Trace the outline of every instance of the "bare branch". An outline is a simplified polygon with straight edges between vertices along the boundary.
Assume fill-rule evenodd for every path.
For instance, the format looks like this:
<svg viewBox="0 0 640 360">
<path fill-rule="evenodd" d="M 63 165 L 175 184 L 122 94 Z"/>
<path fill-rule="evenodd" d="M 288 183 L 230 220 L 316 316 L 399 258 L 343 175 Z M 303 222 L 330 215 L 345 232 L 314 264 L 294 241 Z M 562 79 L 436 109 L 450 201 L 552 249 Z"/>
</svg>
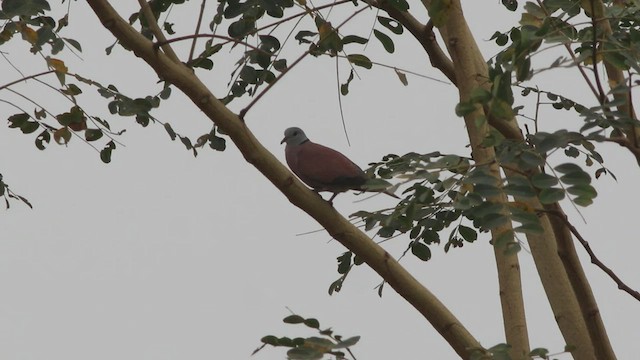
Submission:
<svg viewBox="0 0 640 360">
<path fill-rule="evenodd" d="M 575 227 L 568 219 L 568 217 L 564 214 L 554 211 L 543 210 L 543 212 L 547 212 L 561 219 L 571 232 L 581 244 L 590 257 L 592 263 L 598 267 L 603 271 L 617 284 L 619 289 L 623 290 L 640 302 L 640 292 L 637 291 L 631 288 L 627 285 L 608 267 L 597 257 L 587 241 L 582 236 Z"/>
<path fill-rule="evenodd" d="M 206 4 L 206 0 L 202 0 L 200 11 L 198 18 L 197 25 L 196 23 L 195 35 L 199 34 L 201 24 Z M 190 50 L 188 59 L 187 63 L 190 63 L 193 58 L 194 53 L 197 40 L 194 36 L 193 41 Z"/>
<path fill-rule="evenodd" d="M 24 77 L 11 82 L 4 85 L 0 86 L 0 90 L 2 90 L 23 81 L 36 78 L 47 74 L 53 73 L 56 71 L 54 70 L 49 70 L 43 72 Z"/>
</svg>

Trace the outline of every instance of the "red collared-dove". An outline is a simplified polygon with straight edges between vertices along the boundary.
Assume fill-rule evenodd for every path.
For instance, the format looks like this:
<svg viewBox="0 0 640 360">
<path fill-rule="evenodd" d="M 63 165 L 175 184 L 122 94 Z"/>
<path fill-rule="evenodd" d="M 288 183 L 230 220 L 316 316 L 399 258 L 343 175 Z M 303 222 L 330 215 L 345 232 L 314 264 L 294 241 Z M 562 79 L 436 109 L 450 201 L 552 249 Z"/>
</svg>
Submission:
<svg viewBox="0 0 640 360">
<path fill-rule="evenodd" d="M 383 189 L 371 190 L 363 188 L 369 179 L 363 170 L 341 153 L 325 146 L 311 142 L 300 128 L 292 127 L 285 130 L 283 139 L 280 143 L 286 143 L 285 153 L 287 163 L 292 171 L 306 184 L 316 192 L 333 192 L 333 196 L 329 200 L 330 204 L 339 193 L 349 190 L 384 192 L 392 196 L 397 197 Z"/>
</svg>

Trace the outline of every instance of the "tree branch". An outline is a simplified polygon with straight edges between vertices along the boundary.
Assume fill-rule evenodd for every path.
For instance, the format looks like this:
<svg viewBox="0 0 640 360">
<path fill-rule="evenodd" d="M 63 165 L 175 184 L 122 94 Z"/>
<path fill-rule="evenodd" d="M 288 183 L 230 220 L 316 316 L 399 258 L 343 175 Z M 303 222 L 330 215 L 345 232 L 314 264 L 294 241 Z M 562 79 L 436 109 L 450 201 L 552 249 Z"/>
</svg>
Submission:
<svg viewBox="0 0 640 360">
<path fill-rule="evenodd" d="M 441 302 L 383 249 L 341 215 L 325 201 L 322 200 L 299 181 L 258 141 L 243 122 L 217 99 L 199 79 L 183 63 L 176 63 L 165 54 L 154 49 L 153 43 L 133 29 L 111 6 L 106 0 L 86 0 L 102 23 L 116 38 L 153 68 L 163 79 L 173 84 L 182 91 L 218 126 L 225 132 L 236 145 L 247 161 L 253 165 L 287 197 L 290 202 L 307 213 L 322 225 L 331 236 L 360 257 L 398 292 L 405 299 L 427 319 L 461 357 L 468 358 L 473 350 L 482 349 L 481 345 Z"/>
<path fill-rule="evenodd" d="M 206 0 L 202 0 L 200 10 L 196 27 L 194 34 L 197 35 L 199 34 L 201 24 L 206 4 Z M 193 59 L 193 57 L 197 40 L 197 37 L 194 37 L 191 46 L 187 63 L 190 63 Z"/>
<path fill-rule="evenodd" d="M 530 351 L 518 257 L 505 254 L 505 248 L 494 246 L 494 254 L 497 268 L 504 329 L 507 342 L 511 345 L 510 354 L 512 359 L 521 359 L 527 357 Z M 451 4 L 449 16 L 442 30 L 453 64 L 452 68 L 455 72 L 456 83 L 461 101 L 468 100 L 472 91 L 479 86 L 482 78 L 478 75 L 476 57 L 479 52 L 473 52 L 477 47 L 465 20 L 459 0 L 453 0 Z M 464 116 L 465 123 L 471 146 L 472 156 L 476 163 L 487 163 L 489 170 L 498 183 L 502 183 L 500 171 L 495 161 L 495 148 L 483 146 L 482 142 L 490 130 L 488 124 L 477 125 L 476 119 L 484 113 L 483 109 L 478 108 L 473 112 Z M 508 222 L 491 230 L 493 241 L 506 233 L 513 233 L 512 222 Z M 487 199 L 495 203 L 504 204 L 508 201 L 505 193 Z"/>
<path fill-rule="evenodd" d="M 558 246 L 558 254 L 561 259 L 575 293 L 579 300 L 579 304 L 591 338 L 593 342 L 597 359 L 607 359 L 614 360 L 616 357 L 608 337 L 596 300 L 577 253 L 570 230 L 566 225 L 562 218 L 566 216 L 558 203 L 543 206 L 545 210 L 557 216 L 548 217 L 554 231 Z"/>
<path fill-rule="evenodd" d="M 443 73 L 451 82 L 455 84 L 456 80 L 452 62 L 442 50 L 436 40 L 431 21 L 425 25 L 421 23 L 409 13 L 399 11 L 385 1 L 367 0 L 365 2 L 388 13 L 390 17 L 408 29 L 425 50 L 432 65 Z"/>
<path fill-rule="evenodd" d="M 624 291 L 636 299 L 640 301 L 640 293 L 627 285 L 615 274 L 615 272 L 605 265 L 595 254 L 586 239 L 579 233 L 577 229 L 568 219 L 567 215 L 561 212 L 554 210 L 544 210 L 547 212 L 559 218 L 581 244 L 590 257 L 592 263 L 598 267 L 608 275 L 617 285 L 619 289 Z"/>
<path fill-rule="evenodd" d="M 172 59 L 175 63 L 180 63 L 180 61 L 176 54 L 173 50 L 171 46 L 167 43 L 164 34 L 157 24 L 157 20 L 154 15 L 149 5 L 146 0 L 138 0 L 142 12 L 151 30 L 156 38 L 158 42 L 166 44 L 162 46 L 162 49 L 168 57 Z"/>
</svg>

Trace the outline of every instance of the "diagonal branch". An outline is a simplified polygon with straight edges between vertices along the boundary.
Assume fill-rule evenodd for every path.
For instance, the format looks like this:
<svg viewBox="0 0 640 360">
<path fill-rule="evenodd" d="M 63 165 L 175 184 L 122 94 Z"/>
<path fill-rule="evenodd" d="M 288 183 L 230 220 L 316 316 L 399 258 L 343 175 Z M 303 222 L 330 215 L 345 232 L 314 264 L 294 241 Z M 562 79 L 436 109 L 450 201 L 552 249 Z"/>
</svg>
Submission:
<svg viewBox="0 0 640 360">
<path fill-rule="evenodd" d="M 608 275 L 617 285 L 619 289 L 624 291 L 636 299 L 640 301 L 640 293 L 627 285 L 607 266 L 598 258 L 590 246 L 587 240 L 580 234 L 576 228 L 568 219 L 567 215 L 556 211 L 545 211 L 554 215 L 560 219 L 581 244 L 590 257 L 592 263 L 598 267 Z"/>
</svg>

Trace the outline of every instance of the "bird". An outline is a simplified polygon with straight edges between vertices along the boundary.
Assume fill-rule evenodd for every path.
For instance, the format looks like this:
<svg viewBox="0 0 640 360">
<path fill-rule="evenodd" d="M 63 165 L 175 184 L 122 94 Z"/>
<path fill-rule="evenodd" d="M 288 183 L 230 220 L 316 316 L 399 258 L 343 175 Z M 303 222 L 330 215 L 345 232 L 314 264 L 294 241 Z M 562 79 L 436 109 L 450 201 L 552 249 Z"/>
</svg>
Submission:
<svg viewBox="0 0 640 360">
<path fill-rule="evenodd" d="M 369 178 L 361 168 L 341 153 L 328 147 L 310 141 L 302 129 L 295 127 L 290 127 L 285 130 L 281 144 L 286 142 L 285 153 L 286 161 L 289 167 L 300 179 L 317 193 L 322 192 L 332 192 L 333 194 L 328 201 L 331 205 L 334 198 L 340 193 L 350 190 L 384 192 L 391 196 L 398 197 L 384 189 L 369 190 L 364 187 Z"/>
</svg>

